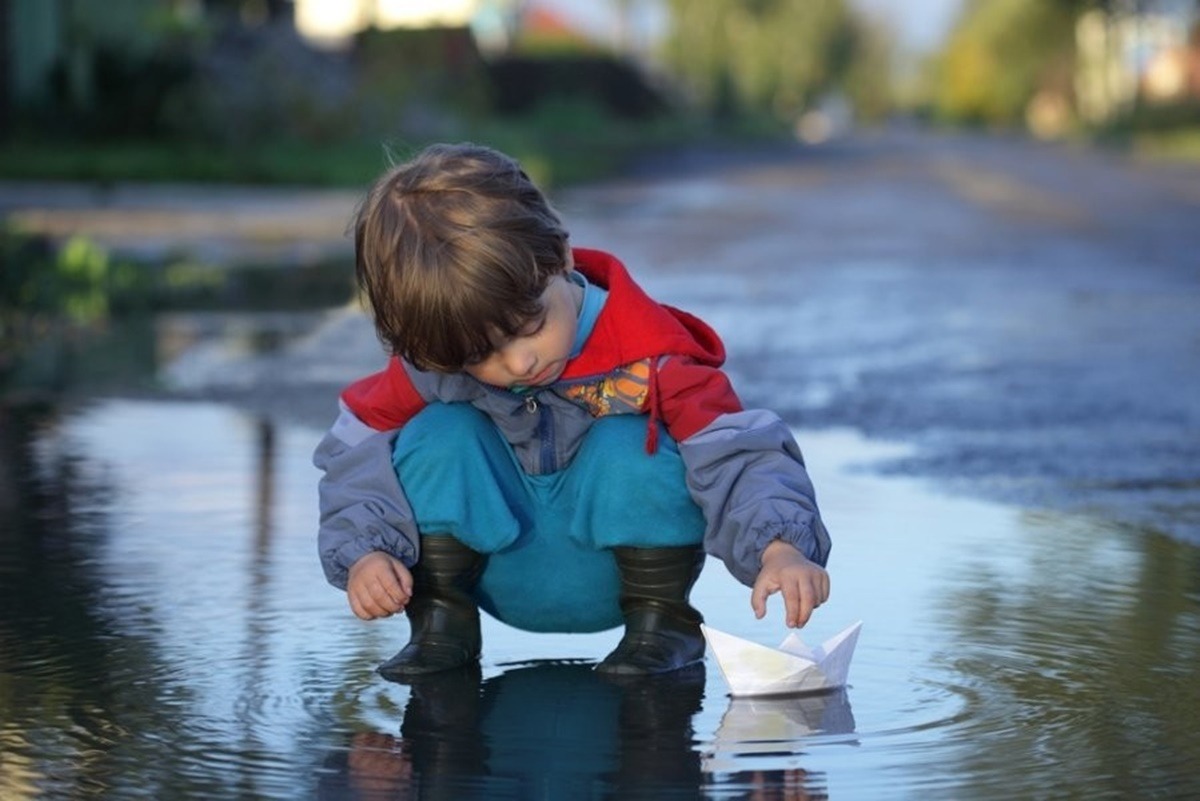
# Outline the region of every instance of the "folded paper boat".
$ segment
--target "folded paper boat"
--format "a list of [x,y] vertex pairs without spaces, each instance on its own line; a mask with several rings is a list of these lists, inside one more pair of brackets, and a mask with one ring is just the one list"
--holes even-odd
[[703,633],[733,696],[766,696],[821,692],[844,686],[862,622],[858,621],[817,648],[809,648],[796,633],[790,634],[778,648],[772,648],[702,625]]

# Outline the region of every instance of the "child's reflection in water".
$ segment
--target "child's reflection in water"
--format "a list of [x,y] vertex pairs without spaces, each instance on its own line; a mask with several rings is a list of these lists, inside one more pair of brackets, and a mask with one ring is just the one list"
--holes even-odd
[[692,717],[701,709],[705,679],[703,663],[660,678],[646,677],[628,681],[602,677],[589,663],[543,663],[517,668],[481,682],[478,666],[439,674],[414,682],[398,737],[376,732],[357,733],[352,741],[340,794],[329,782],[323,797],[488,799],[495,798],[636,798],[688,797],[689,787],[698,798],[701,776],[699,755],[693,747]]
[[[606,798],[641,799],[703,798],[711,779],[703,773],[692,721],[704,701],[705,675],[703,663],[667,676],[621,681],[596,673],[591,663],[540,663],[513,669],[482,682],[478,666],[435,675],[414,683],[398,736],[374,731],[354,734],[341,778],[329,774],[322,798],[387,799]],[[746,771],[722,776],[720,783],[729,789],[721,797],[755,799],[816,799],[803,769],[780,771]]]

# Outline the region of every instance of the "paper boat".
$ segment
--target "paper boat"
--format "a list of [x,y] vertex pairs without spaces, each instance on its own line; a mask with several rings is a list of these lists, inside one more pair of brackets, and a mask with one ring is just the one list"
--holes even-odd
[[821,692],[844,686],[862,622],[858,621],[817,648],[808,648],[796,632],[791,634],[776,648],[772,648],[702,625],[703,633],[733,696],[767,696]]

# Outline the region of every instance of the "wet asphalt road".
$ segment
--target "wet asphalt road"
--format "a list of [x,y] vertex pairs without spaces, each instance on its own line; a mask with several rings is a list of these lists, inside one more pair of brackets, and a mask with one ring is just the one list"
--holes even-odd
[[580,192],[566,204],[587,222],[580,234],[661,269],[661,296],[698,310],[726,335],[731,365],[745,401],[779,408],[798,428],[846,426],[913,445],[909,453],[873,468],[932,477],[945,487],[1028,506],[1084,511],[1200,543],[1200,169],[1140,165],[1106,154],[1006,140],[892,134],[695,174],[686,179]]
[[[781,148],[749,155],[679,153],[650,160],[632,178],[555,194],[576,244],[614,250],[657,297],[706,317],[727,339],[730,371],[746,404],[774,407],[799,429],[845,427],[910,445],[904,454],[868,468],[929,477],[944,488],[1028,506],[1082,511],[1200,544],[1200,167],[1139,164],[1111,154],[1015,140],[890,132],[814,148]],[[68,202],[49,190],[36,210],[15,211],[10,190],[0,204],[50,230],[84,230],[118,248],[171,241],[172,230],[191,231],[195,248],[227,258],[252,244],[260,261],[267,246],[284,262],[297,256],[286,231],[304,231],[304,252],[345,253],[344,227],[355,193],[197,193],[181,189],[139,210],[137,190],[117,188],[106,203]],[[363,316],[344,308],[315,323],[313,332],[272,355],[230,360],[194,354],[170,369],[176,385],[188,394],[227,397],[319,427],[329,421],[336,387],[379,364],[379,349]],[[904,531],[919,533],[919,521],[903,521]]]

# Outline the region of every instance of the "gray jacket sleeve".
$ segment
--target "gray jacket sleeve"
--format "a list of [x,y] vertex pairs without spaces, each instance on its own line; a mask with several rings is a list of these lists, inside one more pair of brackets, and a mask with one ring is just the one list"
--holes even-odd
[[825,566],[832,543],[819,515],[814,492],[800,451],[789,429],[775,413],[764,410],[749,410],[721,415],[706,427],[678,444],[687,470],[688,489],[706,517],[705,551],[722,559],[735,578],[751,587],[761,568],[762,553],[771,540],[781,539],[796,547],[811,560]]
[[345,590],[350,566],[370,551],[384,551],[411,566],[417,561],[419,540],[412,510],[393,469],[391,458],[396,431],[376,431],[360,421],[343,405],[338,420],[317,446],[313,459],[315,466],[324,473],[319,483],[320,523],[318,545],[321,562],[328,582]]

